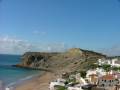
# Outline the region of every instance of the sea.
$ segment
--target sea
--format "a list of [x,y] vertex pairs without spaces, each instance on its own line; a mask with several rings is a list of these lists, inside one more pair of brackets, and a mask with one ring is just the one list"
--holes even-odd
[[6,87],[7,86],[8,86],[19,83],[26,80],[38,75],[42,72],[38,70],[36,70],[25,69],[21,68],[13,67],[11,66],[17,64],[21,62],[21,55],[6,55],[0,54],[0,81],[2,81]]

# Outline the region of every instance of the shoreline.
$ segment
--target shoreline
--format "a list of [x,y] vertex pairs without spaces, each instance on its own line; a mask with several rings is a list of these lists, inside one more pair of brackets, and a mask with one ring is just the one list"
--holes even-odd
[[28,83],[33,80],[37,78],[42,76],[45,72],[42,71],[41,73],[34,75],[28,76],[24,78],[19,79],[18,81],[13,82],[9,83],[11,84],[5,85],[5,90],[16,90],[16,88],[21,86],[27,83]]
[[30,80],[28,81],[30,82],[23,82],[25,83],[18,86],[15,87],[15,90],[49,90],[49,84],[52,80],[56,79],[56,75],[54,73],[50,72],[46,72],[42,73],[42,75],[37,76],[39,77],[35,77]]

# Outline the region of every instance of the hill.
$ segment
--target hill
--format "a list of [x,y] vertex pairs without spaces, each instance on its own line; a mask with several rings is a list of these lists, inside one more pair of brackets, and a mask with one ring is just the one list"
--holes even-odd
[[87,69],[90,64],[94,63],[100,58],[106,58],[106,55],[103,55],[103,54],[92,51],[80,49],[78,48],[74,48],[70,49],[68,51],[59,53],[59,52],[50,53],[42,52],[26,52],[22,57],[22,61],[16,66],[22,67],[33,68],[40,69],[40,68],[54,71],[55,72],[67,72],[65,71],[69,72],[82,69]]

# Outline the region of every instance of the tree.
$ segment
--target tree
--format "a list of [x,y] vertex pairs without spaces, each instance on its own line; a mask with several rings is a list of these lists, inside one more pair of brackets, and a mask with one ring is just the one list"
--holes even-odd
[[112,65],[105,64],[101,66],[106,72],[110,71],[112,69],[111,66]]
[[87,71],[80,71],[81,77],[85,78],[87,73],[85,72]]
[[119,72],[120,71],[120,67],[118,67]]
[[112,67],[112,70],[117,71],[120,69],[119,67]]
[[68,90],[63,86],[56,86],[56,89],[54,90]]

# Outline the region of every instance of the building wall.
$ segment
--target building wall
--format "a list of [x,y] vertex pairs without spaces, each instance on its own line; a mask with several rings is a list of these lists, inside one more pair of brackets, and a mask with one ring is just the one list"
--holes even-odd
[[114,80],[101,80],[103,79],[99,80],[98,85],[101,87],[108,87],[117,85],[119,82],[120,81]]

